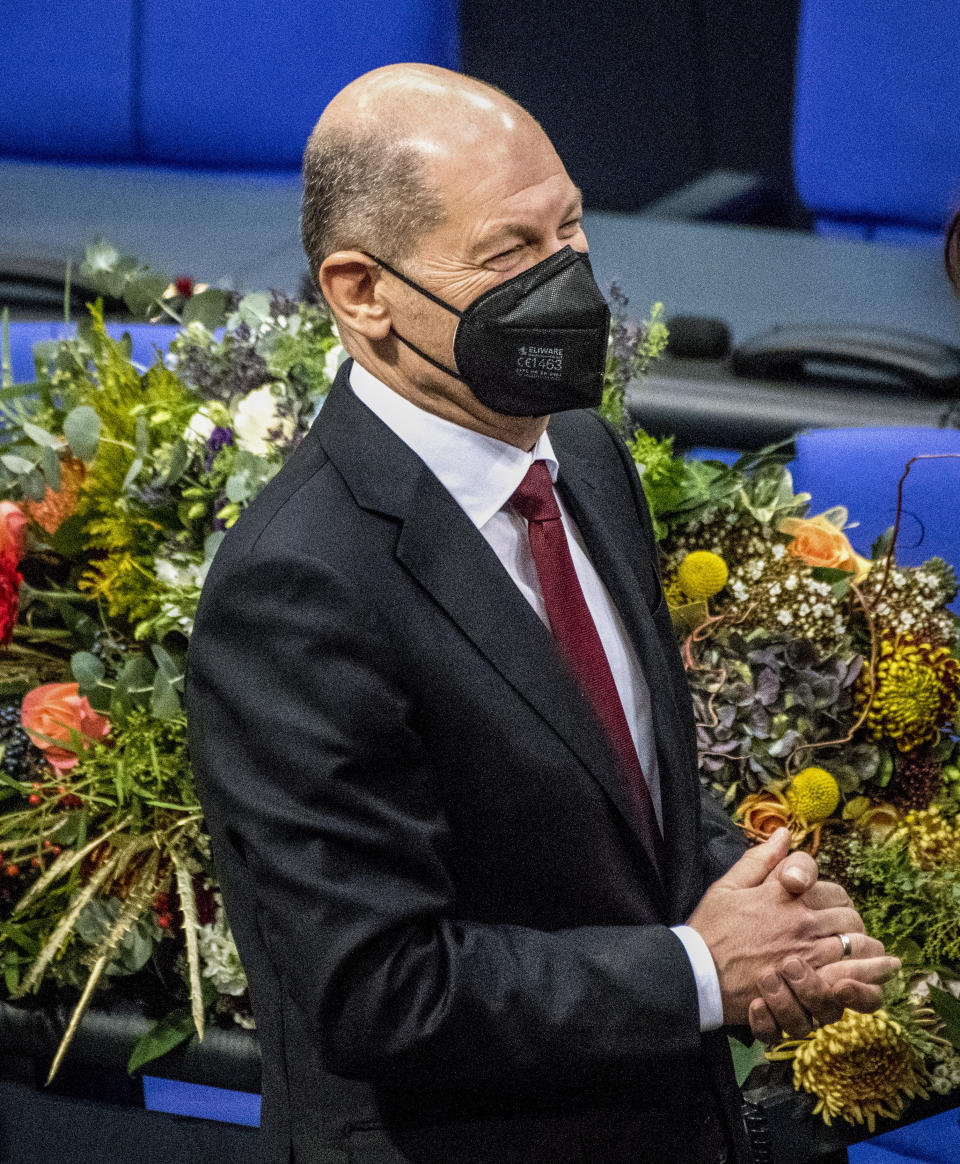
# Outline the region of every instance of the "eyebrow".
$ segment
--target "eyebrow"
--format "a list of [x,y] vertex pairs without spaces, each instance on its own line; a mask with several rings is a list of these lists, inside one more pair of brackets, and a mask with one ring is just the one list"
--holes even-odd
[[[519,223],[506,223],[493,231],[472,249],[472,257],[476,257],[510,237],[518,237],[527,240],[531,237],[533,232]],[[576,210],[582,207],[583,196],[580,187],[575,187],[576,191],[563,212],[562,218],[565,222]]]

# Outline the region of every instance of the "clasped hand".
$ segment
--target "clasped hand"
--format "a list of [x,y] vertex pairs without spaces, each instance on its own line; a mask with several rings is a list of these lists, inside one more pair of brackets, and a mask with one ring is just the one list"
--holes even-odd
[[[802,1038],[814,1025],[838,1021],[846,1007],[870,1013],[881,1005],[883,984],[899,970],[899,960],[885,955],[882,943],[867,935],[862,921],[845,891],[835,883],[818,881],[816,863],[805,853],[789,853],[790,831],[781,828],[769,841],[748,851],[724,876],[711,885],[687,922],[702,936],[713,956],[718,975],[726,1025],[749,1024],[755,1036],[768,1044],[780,1037],[781,1031]],[[851,956],[845,957],[840,935],[848,936]]]

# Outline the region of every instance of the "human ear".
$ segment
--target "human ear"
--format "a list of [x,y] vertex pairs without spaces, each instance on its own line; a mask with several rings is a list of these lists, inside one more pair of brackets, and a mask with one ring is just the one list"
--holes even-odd
[[328,256],[321,265],[318,274],[318,281],[324,297],[335,315],[346,326],[370,340],[382,340],[390,334],[391,316],[388,306],[377,293],[379,278],[379,266],[360,251],[340,251]]

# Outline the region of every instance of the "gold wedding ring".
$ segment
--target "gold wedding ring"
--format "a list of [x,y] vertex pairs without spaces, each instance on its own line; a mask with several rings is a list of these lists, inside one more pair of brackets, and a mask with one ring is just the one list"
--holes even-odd
[[852,957],[852,944],[850,936],[847,934],[842,933],[838,935],[842,948],[842,958],[848,958]]

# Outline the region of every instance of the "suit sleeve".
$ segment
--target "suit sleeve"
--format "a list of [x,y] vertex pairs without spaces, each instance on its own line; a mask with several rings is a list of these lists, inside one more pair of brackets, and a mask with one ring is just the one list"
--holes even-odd
[[[268,958],[315,1033],[325,1063],[334,1073],[415,1090],[522,1082],[575,1086],[642,1060],[677,1061],[700,1051],[696,985],[682,943],[663,926],[596,926],[551,932],[461,919],[445,858],[451,842],[432,768],[416,730],[415,693],[404,690],[403,644],[390,642],[357,587],[307,555],[259,551],[213,567],[191,642],[187,690],[193,763],[228,907],[253,909]],[[255,888],[256,902],[237,903],[229,879],[233,861],[243,862]]]

